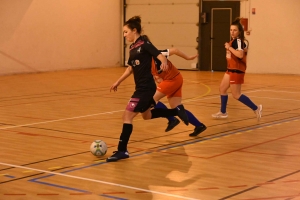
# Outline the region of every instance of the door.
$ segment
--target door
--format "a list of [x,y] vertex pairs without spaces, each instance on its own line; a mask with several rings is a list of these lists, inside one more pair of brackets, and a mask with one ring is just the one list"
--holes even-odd
[[212,71],[210,70],[219,71],[226,71],[227,66],[226,59],[226,52],[224,47],[224,43],[230,41],[230,24],[235,18],[240,16],[240,1],[211,1],[203,0],[202,5],[202,17],[205,13],[206,19],[204,23],[202,19],[200,35],[201,40],[200,47],[200,64],[199,69],[202,71]]
[[230,41],[230,35],[229,28],[232,21],[232,9],[230,8],[212,8],[211,13],[211,36],[210,40],[211,46],[211,53],[210,70],[213,71],[222,71],[226,70],[226,66],[225,54],[224,43]]

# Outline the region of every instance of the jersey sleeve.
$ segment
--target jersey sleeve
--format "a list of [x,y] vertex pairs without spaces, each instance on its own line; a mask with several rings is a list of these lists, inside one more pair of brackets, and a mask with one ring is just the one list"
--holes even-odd
[[159,50],[163,56],[164,55],[168,60],[169,56],[169,49],[164,49],[166,50]]
[[147,51],[155,58],[161,53],[150,41],[145,41],[144,45],[143,43],[143,48]]
[[232,48],[234,48],[236,50],[242,50],[242,52],[245,47],[246,49],[246,44],[245,43],[240,40],[242,39],[235,39],[232,43]]

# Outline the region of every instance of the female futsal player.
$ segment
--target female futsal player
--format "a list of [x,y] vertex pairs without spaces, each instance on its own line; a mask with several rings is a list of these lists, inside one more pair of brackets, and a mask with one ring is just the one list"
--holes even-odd
[[160,117],[177,116],[188,126],[188,117],[184,109],[183,105],[178,105],[176,108],[170,109],[157,108],[151,109],[156,103],[153,98],[156,90],[156,85],[151,72],[151,67],[152,57],[157,58],[161,63],[160,68],[164,71],[168,70],[167,60],[148,39],[147,36],[141,36],[141,19],[139,16],[135,16],[126,21],[123,27],[124,36],[128,41],[133,43],[130,46],[130,56],[128,62],[128,67],[121,77],[111,86],[110,90],[117,91],[117,88],[120,84],[123,81],[133,73],[135,84],[135,90],[128,103],[123,115],[123,126],[117,150],[112,156],[108,157],[106,161],[109,162],[117,161],[121,159],[129,158],[127,147],[128,142],[133,129],[133,124],[132,124],[134,117],[141,113],[144,119],[151,119]]
[[252,102],[247,96],[241,93],[241,87],[244,82],[244,77],[246,69],[246,58],[247,54],[246,53],[247,47],[246,47],[243,27],[240,22],[240,18],[238,18],[234,21],[233,21],[230,27],[230,33],[232,40],[224,44],[225,50],[226,48],[227,69],[226,73],[225,73],[220,85],[221,108],[219,112],[211,116],[214,118],[219,119],[223,119],[228,117],[226,110],[228,98],[227,90],[231,87],[231,92],[234,99],[236,99],[245,105],[253,110],[256,115],[258,122],[261,118],[262,114],[262,105],[257,105]]

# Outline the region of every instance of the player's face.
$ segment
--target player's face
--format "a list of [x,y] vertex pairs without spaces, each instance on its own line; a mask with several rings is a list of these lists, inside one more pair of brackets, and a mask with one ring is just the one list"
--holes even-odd
[[238,38],[240,32],[239,31],[237,26],[235,25],[231,25],[230,30],[230,34],[233,39]]
[[132,30],[127,27],[129,26],[124,26],[123,29],[123,35],[126,39],[128,42],[134,42],[135,38],[135,31]]

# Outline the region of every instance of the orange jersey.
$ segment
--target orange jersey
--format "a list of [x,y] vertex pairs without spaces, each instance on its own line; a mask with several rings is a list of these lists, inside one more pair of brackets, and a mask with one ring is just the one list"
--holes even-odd
[[158,73],[157,65],[156,64],[153,58],[152,60],[152,65],[151,72],[154,77],[158,78],[158,77],[164,80],[170,80],[174,78],[174,77],[180,73],[178,69],[168,60],[167,59],[168,69],[167,71],[164,71],[159,74]]
[[246,71],[246,57],[247,55],[245,51],[244,50],[246,46],[246,44],[241,41],[241,40],[237,38],[238,39],[231,40],[229,43],[230,46],[236,50],[242,50],[243,52],[243,58],[241,59],[237,57],[232,53],[228,50],[226,50],[227,68],[228,69],[238,70],[244,72]]

